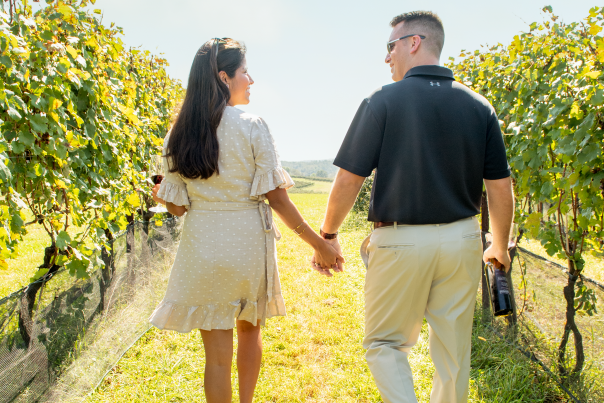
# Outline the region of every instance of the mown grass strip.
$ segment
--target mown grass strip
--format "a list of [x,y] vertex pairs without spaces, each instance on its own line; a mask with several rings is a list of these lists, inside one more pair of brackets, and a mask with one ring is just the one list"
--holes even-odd
[[[349,225],[341,237],[347,260],[346,272],[332,278],[320,277],[309,268],[308,261],[313,251],[294,234],[279,223],[284,238],[278,244],[281,278],[288,310],[288,317],[270,319],[263,331],[264,357],[255,401],[263,402],[381,402],[380,397],[366,364],[361,343],[363,335],[363,289],[365,270],[357,250],[367,230]],[[154,329],[145,335],[124,357],[107,377],[97,392],[87,400],[93,402],[129,402],[134,401],[157,402],[205,402],[202,388],[204,359],[203,349],[199,333],[181,334]],[[470,402],[546,402],[561,401],[562,393],[546,374],[517,351],[499,340],[495,334],[480,323],[480,316],[476,315],[473,343]],[[420,402],[429,402],[433,370],[428,349],[428,328],[424,325],[420,340],[409,357],[414,372],[416,392]],[[318,230],[328,195],[296,194],[292,198],[312,227]],[[234,399],[237,399],[237,377],[233,366]]]

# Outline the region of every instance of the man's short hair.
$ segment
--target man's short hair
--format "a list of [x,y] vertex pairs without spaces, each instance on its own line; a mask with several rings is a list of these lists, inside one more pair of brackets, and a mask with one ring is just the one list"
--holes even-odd
[[445,35],[442,21],[438,15],[430,11],[412,11],[394,17],[390,23],[393,28],[402,22],[404,22],[405,32],[407,34],[421,34],[427,37],[423,41],[427,46],[436,56],[440,57],[444,44]]

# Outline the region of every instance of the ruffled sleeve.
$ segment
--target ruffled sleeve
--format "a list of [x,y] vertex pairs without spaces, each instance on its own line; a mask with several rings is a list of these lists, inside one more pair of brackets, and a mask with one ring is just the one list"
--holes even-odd
[[255,163],[255,173],[251,189],[250,198],[258,200],[266,200],[265,194],[275,189],[279,188],[288,189],[294,186],[294,182],[286,171],[282,167],[274,141],[268,127],[262,118],[258,118],[252,123],[251,136],[251,141]]
[[186,184],[177,172],[169,172],[169,167],[170,161],[165,156],[167,152],[167,146],[170,134],[169,132],[164,141],[163,154],[164,178],[159,189],[158,196],[164,200],[178,206],[184,206],[188,208],[190,205]]

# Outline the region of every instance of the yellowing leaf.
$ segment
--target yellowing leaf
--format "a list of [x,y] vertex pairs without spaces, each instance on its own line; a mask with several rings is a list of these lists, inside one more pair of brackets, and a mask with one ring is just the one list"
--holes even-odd
[[81,86],[81,83],[78,77],[74,71],[80,71],[76,69],[70,69],[67,73],[67,77],[71,82],[75,84],[79,87]]
[[95,37],[91,37],[84,43],[88,46],[95,48],[95,49],[99,47],[98,43]]
[[63,189],[67,189],[67,187],[66,183],[62,180],[57,178],[56,180],[55,178],[55,185],[59,188]]
[[81,71],[81,77],[85,80],[89,80],[91,78],[91,74],[87,71]]
[[135,207],[139,207],[140,205],[140,199],[138,195],[138,193],[134,192],[136,193],[132,193],[127,199],[127,201],[131,206]]
[[51,111],[55,110],[61,106],[62,104],[63,103],[59,100],[53,97],[50,97],[48,101],[49,109],[49,111]]
[[73,13],[73,9],[69,6],[64,4],[60,4],[57,8],[57,11],[63,15],[65,17],[70,17]]
[[588,31],[590,35],[596,35],[600,32],[602,31],[602,27],[594,23],[595,24],[591,25],[589,31]]
[[542,213],[535,212],[533,213],[532,213],[527,217],[525,225],[528,230],[529,233],[532,238],[537,238],[540,230],[541,226]]
[[43,172],[42,168],[39,163],[36,163],[33,167],[32,171],[33,171],[36,176],[41,176]]
[[582,52],[582,50],[581,49],[577,47],[570,46],[568,47],[573,53],[577,54],[581,54]]
[[581,119],[583,116],[583,112],[580,108],[579,104],[575,102],[571,107],[570,117],[572,118]]
[[161,227],[163,224],[162,220],[156,220],[155,223],[156,226]]
[[591,79],[596,79],[601,75],[601,71],[592,71],[587,73],[584,75],[587,77],[593,78]]
[[72,57],[72,58],[76,59],[78,57],[78,53],[76,49],[69,45],[66,46],[66,50]]

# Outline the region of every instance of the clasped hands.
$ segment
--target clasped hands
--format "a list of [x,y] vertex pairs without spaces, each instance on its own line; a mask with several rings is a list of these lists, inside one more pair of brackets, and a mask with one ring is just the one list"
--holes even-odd
[[316,248],[313,256],[311,259],[311,267],[320,274],[325,275],[329,277],[333,277],[332,269],[334,273],[343,272],[343,264],[346,262],[342,255],[342,250],[337,238],[330,240],[324,240],[326,247]]

